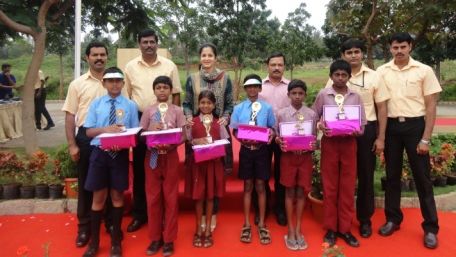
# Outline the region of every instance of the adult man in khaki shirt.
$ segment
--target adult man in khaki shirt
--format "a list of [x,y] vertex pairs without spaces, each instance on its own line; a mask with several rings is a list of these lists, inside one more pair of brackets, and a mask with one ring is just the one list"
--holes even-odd
[[[162,75],[170,77],[173,83],[172,92],[172,103],[176,105],[180,105],[180,93],[182,90],[177,67],[172,61],[157,54],[158,44],[158,37],[154,31],[149,29],[140,32],[137,37],[138,45],[141,51],[141,55],[127,63],[125,70],[125,90],[129,97],[138,105],[139,113],[139,117],[141,120],[142,113],[146,108],[156,102],[156,97],[153,91],[152,85],[155,78]],[[139,229],[147,220],[147,212],[145,190],[144,160],[146,147],[144,143],[139,143],[133,150],[134,159],[133,162],[134,175],[133,184],[133,219],[127,228],[127,232],[133,232]]]
[[[89,71],[70,83],[66,99],[62,110],[65,111],[65,129],[69,152],[72,160],[77,162],[78,180],[79,187],[78,194],[77,216],[78,218],[78,235],[76,239],[76,247],[84,247],[88,242],[90,238],[90,214],[92,202],[92,192],[85,190],[84,186],[88,171],[89,160],[92,149],[90,145],[91,138],[86,136],[86,130],[83,126],[85,121],[90,103],[96,98],[106,94],[106,91],[102,84],[102,80],[103,74],[107,60],[108,51],[104,43],[92,42],[86,47],[86,60],[89,65]],[[76,127],[79,128],[75,137],[75,131]]]
[[442,89],[433,71],[430,67],[412,59],[410,55],[412,48],[412,37],[407,33],[395,33],[390,40],[390,50],[394,59],[378,68],[377,72],[383,77],[391,96],[388,102],[388,119],[385,143],[385,155],[387,180],[385,194],[385,207],[386,223],[380,228],[379,233],[383,236],[388,236],[398,230],[403,219],[403,215],[400,208],[400,199],[401,195],[400,182],[402,170],[403,155],[404,147],[406,152],[418,193],[423,220],[422,225],[424,232],[424,243],[425,247],[433,249],[438,246],[437,234],[439,229],[438,220],[430,175],[430,167],[429,146],[436,115],[436,107],[439,93]]
[[[363,41],[356,39],[349,39],[341,45],[341,57],[351,65],[351,77],[347,84],[350,89],[356,92],[361,96],[363,103],[367,121],[363,135],[357,137],[357,171],[358,183],[356,205],[356,210],[357,218],[360,224],[359,231],[361,236],[365,238],[370,237],[372,233],[371,222],[371,218],[375,210],[374,199],[374,173],[376,165],[376,154],[382,153],[384,149],[384,145],[387,115],[387,106],[386,102],[390,96],[385,84],[375,71],[369,68],[363,64],[363,56],[366,49]],[[332,86],[333,82],[329,79],[326,87]]]
[[40,70],[39,69],[38,77],[36,82],[34,86],[35,90],[34,100],[35,106],[35,114],[36,128],[41,131],[41,114],[45,117],[47,121],[47,125],[42,129],[46,130],[49,130],[50,128],[55,126],[55,125],[45,105],[47,92],[46,87],[46,83],[48,79],[48,77],[44,77],[44,73]]

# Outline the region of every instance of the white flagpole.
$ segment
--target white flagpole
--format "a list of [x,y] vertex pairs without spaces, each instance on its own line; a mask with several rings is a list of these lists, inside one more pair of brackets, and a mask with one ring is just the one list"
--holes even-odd
[[81,55],[81,0],[76,0],[75,3],[75,45],[74,72],[74,77],[75,79],[79,77],[81,73],[80,71],[81,63],[80,57]]

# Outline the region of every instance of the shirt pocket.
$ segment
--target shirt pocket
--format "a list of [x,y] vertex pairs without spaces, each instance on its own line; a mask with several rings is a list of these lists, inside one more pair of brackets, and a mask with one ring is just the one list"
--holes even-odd
[[421,82],[418,80],[408,80],[406,84],[405,91],[404,95],[409,98],[418,98],[422,96]]
[[359,91],[359,93],[363,102],[363,104],[368,105],[369,105],[373,104],[374,100],[373,99],[373,88],[371,87],[367,88],[361,88]]

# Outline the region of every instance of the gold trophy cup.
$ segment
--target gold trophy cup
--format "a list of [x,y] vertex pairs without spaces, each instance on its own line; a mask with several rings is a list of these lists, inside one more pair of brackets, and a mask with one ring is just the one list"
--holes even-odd
[[116,123],[114,123],[124,131],[126,130],[126,128],[124,124],[124,121],[125,113],[123,109],[116,109],[115,116],[116,114]]
[[206,131],[206,137],[207,143],[211,143],[213,142],[212,138],[210,134],[211,127],[213,119],[212,115],[203,115],[202,121]]
[[256,118],[258,114],[261,109],[261,103],[257,102],[253,102],[252,105],[252,112],[251,117],[249,123],[249,125],[256,125],[255,118]]
[[165,122],[165,118],[167,110],[168,110],[168,106],[167,103],[161,103],[158,105],[158,109],[160,113],[160,118],[161,122],[163,125],[163,129],[167,129],[167,123]]
[[336,94],[335,97],[335,101],[338,107],[339,111],[338,115],[337,113],[337,118],[340,120],[345,120],[346,118],[344,111],[344,96],[341,94]]

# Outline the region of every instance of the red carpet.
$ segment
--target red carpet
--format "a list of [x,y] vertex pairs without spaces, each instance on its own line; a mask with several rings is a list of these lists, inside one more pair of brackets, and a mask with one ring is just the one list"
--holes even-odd
[[435,123],[436,126],[456,126],[456,118],[449,118],[437,117]]
[[[216,256],[252,256],[273,257],[286,255],[290,256],[321,256],[321,245],[324,232],[319,224],[315,222],[308,212],[304,213],[303,232],[310,246],[307,250],[294,252],[287,250],[284,245],[283,236],[286,232],[286,227],[279,227],[270,217],[267,223],[271,229],[272,237],[272,244],[267,246],[259,245],[257,233],[253,233],[253,243],[249,245],[239,242],[239,236],[242,219],[241,212],[229,212],[222,209],[218,219],[219,223],[214,235],[215,246],[208,249],[199,249],[192,247],[191,241],[194,230],[194,218],[192,213],[188,212],[179,213],[179,235],[175,245],[176,252],[174,256],[203,256],[207,257]],[[18,248],[25,245],[29,250],[28,257],[40,257],[44,256],[43,244],[50,243],[49,248],[50,257],[65,257],[82,256],[84,249],[78,249],[74,245],[77,223],[75,215],[69,214],[57,214],[53,215],[34,215],[4,216],[0,217],[0,242],[2,242],[0,257],[15,257]],[[401,257],[405,256],[422,257],[434,256],[439,257],[453,256],[456,252],[456,214],[447,212],[439,213],[441,228],[439,235],[439,248],[433,250],[425,249],[422,243],[421,217],[419,209],[406,209],[404,222],[400,230],[390,237],[384,238],[375,233],[370,239],[360,239],[361,243],[360,248],[351,248],[339,239],[338,244],[343,247],[347,257]],[[125,238],[123,242],[124,256],[128,257],[145,256],[145,250],[149,243],[147,236],[146,228],[144,227],[134,234],[125,233]],[[99,256],[109,256],[110,241],[106,233],[102,230],[101,246]],[[374,216],[373,222],[375,230],[380,226],[384,219],[382,210],[378,209]],[[130,220],[129,216],[123,223],[123,231]],[[357,229],[353,227],[353,233]]]

